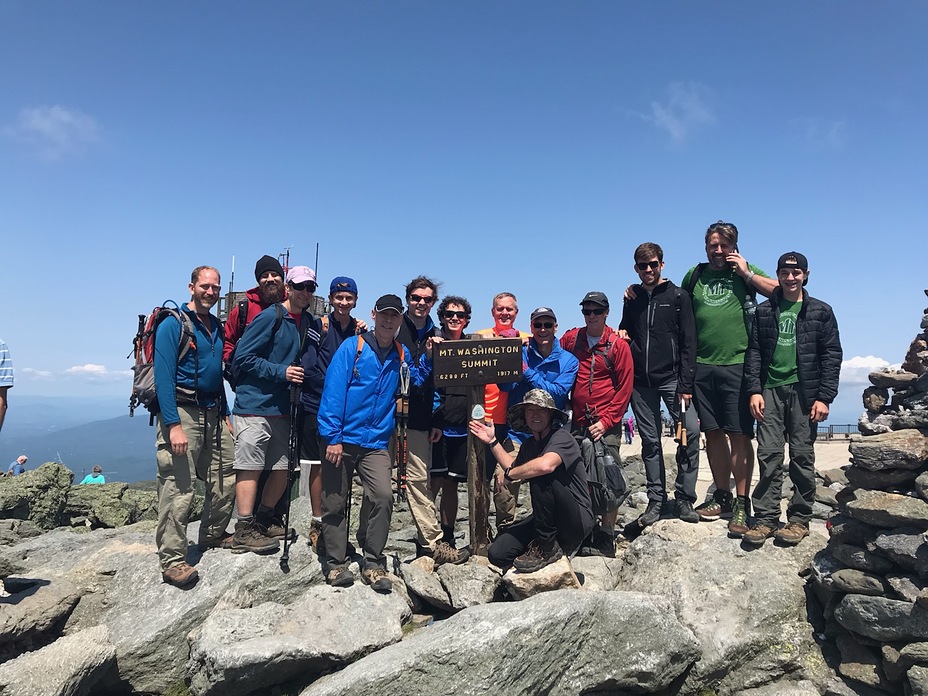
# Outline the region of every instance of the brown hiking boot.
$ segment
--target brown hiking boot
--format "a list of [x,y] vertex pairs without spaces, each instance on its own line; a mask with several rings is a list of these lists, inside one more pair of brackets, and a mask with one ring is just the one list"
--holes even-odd
[[759,547],[763,545],[767,539],[777,533],[777,525],[773,525],[763,522],[756,522],[741,537],[743,542],[752,546]]
[[162,581],[179,588],[184,588],[194,585],[198,580],[198,571],[194,568],[185,562],[172,566],[162,572]]
[[[262,534],[273,539],[284,540],[287,534],[282,519],[273,515],[264,516],[259,514],[255,517],[256,526]],[[288,541],[294,541],[296,537],[295,529],[291,528],[289,530],[290,537]]]
[[745,503],[744,499],[736,495],[733,501],[731,517],[728,527],[728,536],[732,538],[739,538],[749,531],[747,520],[749,513],[749,503]]
[[513,566],[518,572],[527,573],[535,572],[556,561],[563,557],[563,552],[556,540],[548,544],[542,544],[533,539],[529,544],[527,550],[513,561]]
[[456,549],[451,546],[445,541],[438,541],[431,554],[436,567],[443,564],[460,564],[465,562],[469,557],[469,552],[465,549]]
[[326,576],[326,581],[330,586],[337,587],[346,587],[354,584],[355,576],[346,566],[332,566]]
[[373,590],[382,593],[388,593],[392,591],[392,581],[386,575],[386,571],[378,565],[372,565],[362,569],[361,574],[362,580],[365,584],[370,585]]
[[799,543],[810,534],[808,525],[798,522],[788,522],[786,526],[776,532],[774,536],[776,540],[784,544],[792,546]]
[[279,541],[262,533],[257,525],[252,521],[239,520],[236,524],[236,530],[233,536],[231,548],[237,552],[252,552],[260,554],[275,553],[280,549]]
[[227,532],[223,532],[222,536],[218,538],[207,538],[199,541],[198,546],[199,550],[204,551],[212,549],[223,549],[227,550],[232,548],[232,544],[233,534]]
[[309,543],[317,553],[321,553],[319,546],[322,541],[322,526],[321,521],[312,520],[308,534]]

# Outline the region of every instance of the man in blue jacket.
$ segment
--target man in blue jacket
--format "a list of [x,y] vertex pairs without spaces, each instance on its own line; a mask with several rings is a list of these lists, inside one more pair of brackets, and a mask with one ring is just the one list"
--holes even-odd
[[396,399],[402,368],[407,367],[411,383],[421,385],[431,372],[430,354],[433,341],[427,340],[426,349],[418,365],[412,363],[409,349],[394,339],[402,321],[403,306],[400,297],[390,294],[378,299],[372,312],[374,330],[358,337],[358,341],[346,340],[338,348],[328,368],[318,414],[319,434],[327,444],[322,470],[322,518],[325,553],[328,569],[325,580],[332,586],[346,586],[354,583],[354,575],[348,570],[347,547],[348,521],[345,516],[345,504],[349,495],[354,471],[358,471],[364,491],[357,539],[363,554],[361,572],[363,581],[379,592],[391,592],[392,584],[386,573],[384,552],[392,513],[391,463],[387,448],[394,429]]
[[233,443],[228,424],[222,381],[222,330],[218,319],[209,312],[218,300],[221,290],[219,273],[214,267],[202,266],[193,270],[189,286],[191,301],[179,308],[192,323],[194,345],[179,362],[182,322],[172,317],[163,320],[155,333],[154,378],[160,411],[157,416],[156,457],[158,468],[158,525],[155,538],[164,582],[182,588],[192,586],[198,579],[198,571],[186,562],[187,537],[186,528],[194,494],[194,482],[198,478],[205,482],[205,501],[200,529],[200,545],[208,548],[228,547],[227,527],[231,517],[235,480],[233,469]]
[[[297,362],[301,341],[313,318],[306,309],[312,304],[316,284],[314,271],[306,266],[294,266],[287,273],[288,298],[282,303],[273,305],[262,311],[246,328],[236,347],[233,361],[239,375],[233,412],[235,423],[236,506],[239,519],[232,542],[232,549],[260,553],[277,552],[280,541],[288,532],[274,515],[274,508],[287,488],[291,385],[302,384],[304,368]],[[270,472],[263,489],[260,501],[256,501],[260,476],[265,469]]]

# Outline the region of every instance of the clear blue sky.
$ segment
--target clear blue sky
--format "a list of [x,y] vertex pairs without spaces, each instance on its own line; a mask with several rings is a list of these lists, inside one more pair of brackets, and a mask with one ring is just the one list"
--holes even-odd
[[10,346],[17,371],[15,394],[129,395],[128,353],[138,314],[169,298],[185,300],[189,271],[198,264],[218,265],[227,286],[232,255],[236,256],[236,289],[251,287],[255,259],[292,247],[291,262],[312,264],[316,242],[321,245],[320,281],[345,273],[359,280],[363,314],[382,292],[399,292],[408,279],[422,272],[443,281],[443,291],[467,296],[475,306],[474,329],[488,326],[490,298],[502,289],[519,295],[522,329],[533,306],[552,305],[562,331],[580,323],[578,301],[591,288],[609,293],[618,323],[622,290],[633,279],[632,250],[644,240],[664,246],[667,276],[677,281],[703,257],[706,225],[721,218],[738,224],[747,260],[772,273],[779,254],[795,248],[810,257],[810,291],[835,306],[850,367],[841,386],[851,406],[837,419],[846,423],[859,412],[860,377],[873,363],[898,363],[919,328],[925,288],[928,151],[928,5],[916,2],[659,2],[195,2],[50,2],[14,0],[0,4],[0,236],[3,246],[0,335]]

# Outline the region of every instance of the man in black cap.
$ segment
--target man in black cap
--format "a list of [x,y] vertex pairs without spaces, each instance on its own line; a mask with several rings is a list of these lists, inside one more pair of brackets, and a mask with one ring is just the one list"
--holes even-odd
[[[804,255],[794,251],[782,255],[778,260],[777,273],[778,286],[770,299],[757,308],[745,357],[745,385],[752,415],[758,422],[758,458],[760,465],[760,480],[753,493],[754,523],[742,537],[745,544],[759,547],[771,536],[785,545],[796,545],[809,534],[808,526],[815,497],[814,443],[819,423],[828,417],[830,403],[836,398],[843,354],[836,319],[830,306],[808,294],[804,287],[809,280],[808,262]],[[787,509],[787,525],[779,530],[780,505],[785,443],[789,440],[789,474],[795,492]]]

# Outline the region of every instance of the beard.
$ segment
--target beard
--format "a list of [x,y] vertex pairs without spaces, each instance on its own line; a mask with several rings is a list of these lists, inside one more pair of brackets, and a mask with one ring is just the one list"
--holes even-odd
[[258,289],[258,293],[262,303],[269,306],[283,301],[284,299],[284,288],[283,284],[263,285],[259,284]]

